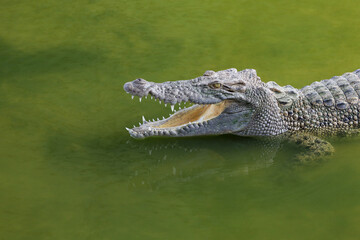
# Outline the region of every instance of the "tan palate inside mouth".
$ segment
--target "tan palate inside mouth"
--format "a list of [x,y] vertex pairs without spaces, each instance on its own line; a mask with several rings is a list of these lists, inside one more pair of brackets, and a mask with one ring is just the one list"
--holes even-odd
[[199,105],[190,109],[186,111],[182,111],[175,114],[167,120],[164,124],[157,126],[159,128],[167,128],[179,126],[186,124],[190,122],[196,122],[200,120],[200,122],[204,121],[209,120],[218,116],[222,113],[227,106],[231,104],[230,101],[226,100],[216,104],[200,105]]

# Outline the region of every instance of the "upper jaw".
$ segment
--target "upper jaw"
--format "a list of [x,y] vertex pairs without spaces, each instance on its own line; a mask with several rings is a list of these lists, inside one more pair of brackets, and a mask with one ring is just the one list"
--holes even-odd
[[138,96],[140,99],[149,95],[167,104],[175,105],[175,104],[183,102],[189,102],[197,104],[212,104],[220,102],[226,99],[221,96],[204,95],[199,88],[199,86],[193,85],[193,80],[184,80],[169,82],[159,83],[149,82],[143,79],[139,78],[131,82],[127,82],[124,86],[124,90],[128,93],[134,96]]

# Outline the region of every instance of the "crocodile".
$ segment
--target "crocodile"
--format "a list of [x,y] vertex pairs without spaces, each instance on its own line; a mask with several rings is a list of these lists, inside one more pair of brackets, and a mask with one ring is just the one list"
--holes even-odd
[[[324,140],[327,136],[355,134],[359,131],[360,105],[360,69],[324,80],[315,82],[300,89],[288,85],[283,87],[272,81],[264,83],[253,68],[240,71],[232,67],[231,69],[216,71],[208,70],[201,76],[188,80],[171,81],[161,83],[149,82],[141,78],[125,83],[124,90],[131,95],[139,97],[140,103],[142,98],[149,96],[162,103],[171,105],[173,113],[167,118],[150,121],[143,118],[143,122],[138,127],[126,128],[130,135],[135,138],[145,138],[153,136],[162,136],[181,137],[205,135],[236,134],[234,135],[278,139],[288,139],[310,151],[297,157],[303,161],[333,154],[334,148],[328,141]],[[189,102],[194,105],[174,111],[174,105]]]

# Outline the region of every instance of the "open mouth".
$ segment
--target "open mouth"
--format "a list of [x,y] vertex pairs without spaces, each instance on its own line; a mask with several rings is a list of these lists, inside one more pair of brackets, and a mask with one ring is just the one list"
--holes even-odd
[[[212,104],[195,104],[189,107],[175,111],[175,106],[171,104],[171,108],[174,113],[167,118],[163,118],[162,120],[147,121],[143,116],[142,119],[143,123],[138,126],[131,129],[126,128],[132,137],[137,138],[143,138],[151,136],[174,136],[189,135],[187,134],[195,129],[199,130],[204,129],[205,130],[210,120],[214,119],[223,113],[227,107],[234,102],[231,100],[225,100],[218,103]],[[150,94],[151,98],[154,97]],[[157,100],[156,96],[154,100]],[[141,97],[140,100],[141,103]]]

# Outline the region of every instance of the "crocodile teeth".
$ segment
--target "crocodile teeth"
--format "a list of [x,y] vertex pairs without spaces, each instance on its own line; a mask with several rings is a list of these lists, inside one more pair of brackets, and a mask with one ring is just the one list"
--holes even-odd
[[146,122],[146,120],[144,116],[142,116],[142,121],[145,122]]
[[139,98],[139,102],[141,102],[142,98]]
[[171,109],[173,113],[174,111],[174,105],[171,105]]
[[134,99],[134,96],[132,94],[131,98]]

